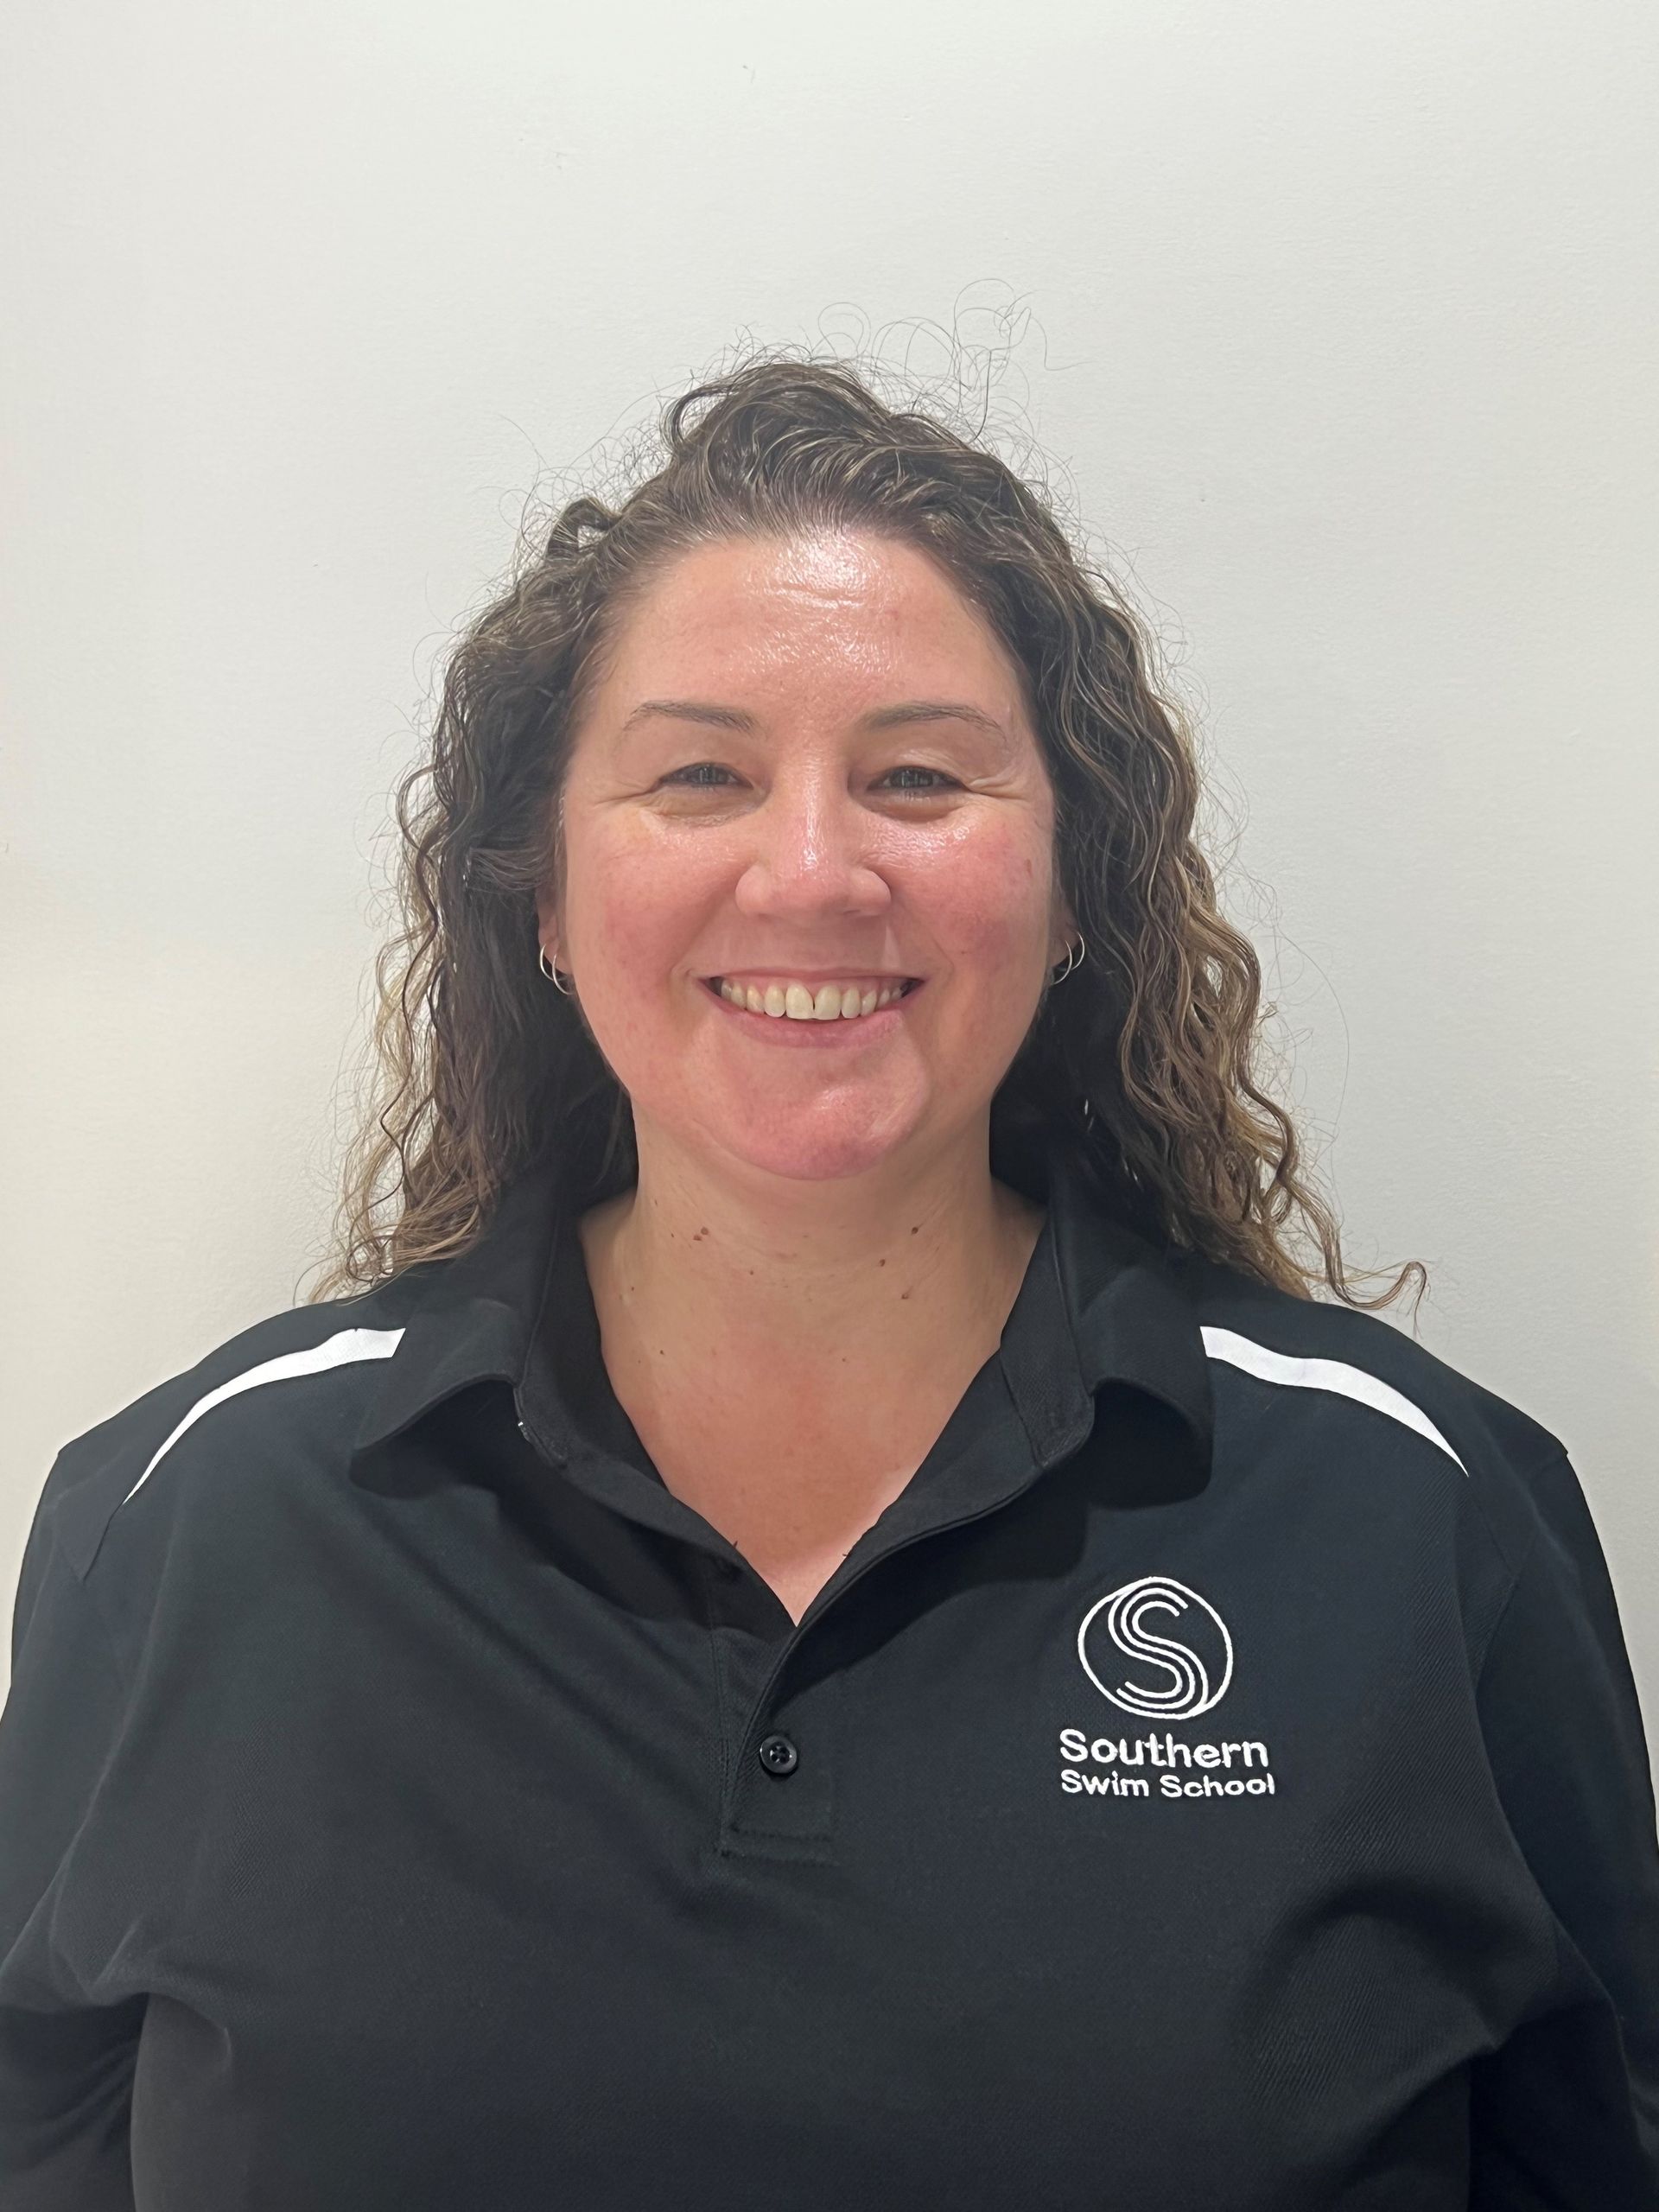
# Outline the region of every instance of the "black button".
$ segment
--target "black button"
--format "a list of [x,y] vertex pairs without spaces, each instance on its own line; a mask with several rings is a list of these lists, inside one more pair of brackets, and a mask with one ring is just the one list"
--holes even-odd
[[784,1777],[794,1770],[798,1762],[798,1751],[789,1738],[780,1733],[774,1733],[763,1739],[759,1747],[759,1757],[763,1765],[772,1773]]

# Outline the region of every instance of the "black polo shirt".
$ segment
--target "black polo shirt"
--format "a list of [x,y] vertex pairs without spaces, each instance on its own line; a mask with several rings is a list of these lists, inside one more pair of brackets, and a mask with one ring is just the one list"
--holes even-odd
[[798,1625],[730,1544],[665,1488],[609,1387],[579,1241],[540,1171],[512,1186],[472,1254],[257,1324],[64,1447],[46,1479],[23,1563],[0,1751],[0,2202],[9,2212],[1450,2212],[1462,2207],[1648,2212],[1659,2202],[1659,1847],[1641,1716],[1597,1533],[1561,1442],[1380,1318],[1158,1254],[1055,1169],[1047,1218],[1005,1332],[907,1488],[853,1549]]

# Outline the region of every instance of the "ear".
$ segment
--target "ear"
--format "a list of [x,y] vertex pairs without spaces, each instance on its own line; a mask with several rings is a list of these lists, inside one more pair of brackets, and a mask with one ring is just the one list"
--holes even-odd
[[[556,851],[546,855],[547,868],[537,887],[535,899],[538,934],[544,943],[551,937],[554,942],[561,943],[563,935],[555,887],[555,873],[558,864]],[[557,844],[563,844],[564,793],[561,788],[557,803]]]
[[551,886],[545,881],[537,887],[535,896],[535,905],[538,936],[545,942],[550,935],[557,936],[557,913],[556,902]]
[[1080,933],[1079,929],[1067,901],[1057,893],[1057,912],[1053,927],[1056,935],[1051,939],[1052,948],[1048,964],[1052,968],[1066,957]]

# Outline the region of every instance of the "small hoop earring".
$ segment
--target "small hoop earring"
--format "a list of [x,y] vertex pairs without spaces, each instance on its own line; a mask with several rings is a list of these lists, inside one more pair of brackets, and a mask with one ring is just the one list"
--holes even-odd
[[1075,957],[1071,948],[1068,949],[1067,963],[1058,975],[1051,975],[1051,985],[1064,981],[1082,962],[1086,954],[1086,944],[1080,933],[1075,950]]
[[550,966],[545,946],[541,946],[538,957],[538,966],[543,973],[563,995],[571,996],[575,994],[560,982],[556,966]]

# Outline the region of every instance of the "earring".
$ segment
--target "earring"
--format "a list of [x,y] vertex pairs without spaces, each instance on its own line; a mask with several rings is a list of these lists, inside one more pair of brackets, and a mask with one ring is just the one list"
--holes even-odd
[[1080,934],[1077,940],[1074,957],[1071,949],[1068,949],[1067,963],[1058,975],[1051,975],[1051,985],[1065,980],[1082,961],[1086,953],[1086,943]]
[[539,950],[538,966],[543,973],[563,995],[574,995],[573,992],[559,981],[559,975],[556,965],[549,966],[545,945]]

